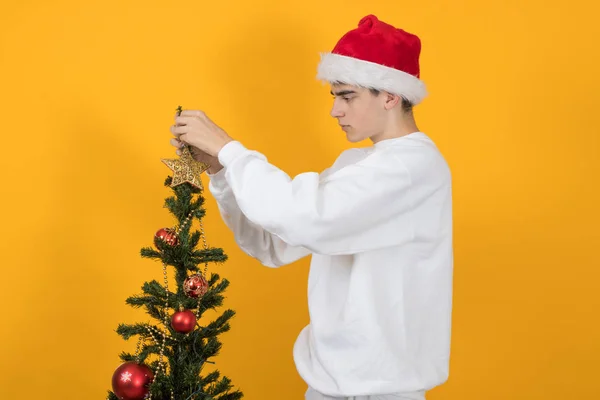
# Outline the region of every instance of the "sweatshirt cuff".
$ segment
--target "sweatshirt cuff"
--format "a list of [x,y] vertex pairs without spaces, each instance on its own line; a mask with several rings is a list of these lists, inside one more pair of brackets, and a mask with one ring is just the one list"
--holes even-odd
[[234,160],[242,154],[248,150],[238,141],[229,141],[226,145],[222,147],[217,156],[220,163],[224,168],[223,169],[227,168]]
[[221,192],[227,188],[228,184],[225,177],[225,168],[221,168],[219,171],[213,174],[206,172],[206,175],[210,178],[209,185],[209,190],[212,192],[216,191]]

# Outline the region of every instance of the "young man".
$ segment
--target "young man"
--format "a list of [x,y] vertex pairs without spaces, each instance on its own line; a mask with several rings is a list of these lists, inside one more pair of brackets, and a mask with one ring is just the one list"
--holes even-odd
[[222,216],[242,250],[268,267],[280,267],[312,254],[308,286],[310,323],[300,334],[294,347],[294,359],[299,373],[309,386],[305,399],[425,399],[425,391],[446,382],[449,371],[453,257],[451,176],[447,164],[431,139],[417,128],[411,109],[427,95],[419,73],[420,39],[414,35],[393,27],[370,15],[362,19],[357,27],[342,37],[332,52],[322,56],[317,78],[330,83],[335,98],[331,115],[338,120],[350,143],[370,138],[372,147],[345,150],[330,168],[321,173],[307,172],[292,178],[269,162],[262,154],[248,149],[227,134],[200,111],[184,111],[171,129],[176,138],[170,141],[174,146],[191,145],[196,158],[211,165],[209,189],[217,201]]

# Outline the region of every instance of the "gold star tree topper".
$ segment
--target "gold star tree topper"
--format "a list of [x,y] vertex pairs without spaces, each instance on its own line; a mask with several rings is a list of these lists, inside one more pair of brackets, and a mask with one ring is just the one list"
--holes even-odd
[[170,186],[173,187],[187,182],[199,189],[203,189],[202,183],[200,178],[201,174],[209,168],[208,164],[194,160],[187,145],[182,148],[182,153],[179,159],[161,159],[161,161],[169,167],[173,172],[172,182]]
[[[182,150],[182,153],[179,159],[161,159],[161,161],[167,165],[173,172],[172,182],[170,186],[173,187],[187,182],[201,190],[203,189],[202,184],[199,176],[210,167],[208,164],[196,161],[192,156],[188,145],[185,145]],[[177,111],[177,115],[181,115],[182,110],[183,112],[182,106],[178,106]]]

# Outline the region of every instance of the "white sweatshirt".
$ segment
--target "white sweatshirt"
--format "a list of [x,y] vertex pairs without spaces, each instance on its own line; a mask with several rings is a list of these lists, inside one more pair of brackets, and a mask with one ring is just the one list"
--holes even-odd
[[449,372],[453,264],[451,175],[446,162],[430,138],[420,131],[406,136],[381,141],[368,148],[355,148],[343,152],[331,167],[321,173],[307,172],[293,178],[269,163],[264,155],[246,148],[238,141],[229,142],[220,152],[218,158],[224,169],[210,176],[209,190],[216,199],[221,214],[242,250],[268,267],[282,266],[312,254],[308,285],[310,324],[301,331],[294,347],[294,358],[298,372],[308,385],[321,393],[332,396],[350,396],[388,394],[414,395],[446,382]]

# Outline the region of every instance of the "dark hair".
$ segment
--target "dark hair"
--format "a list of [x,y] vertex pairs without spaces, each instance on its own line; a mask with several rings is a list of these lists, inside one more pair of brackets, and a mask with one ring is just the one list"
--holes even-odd
[[[401,95],[401,100],[402,110],[407,113],[412,111],[413,105],[407,99],[402,96]],[[382,92],[379,89],[369,88],[369,92],[370,91],[372,95],[377,96]]]

